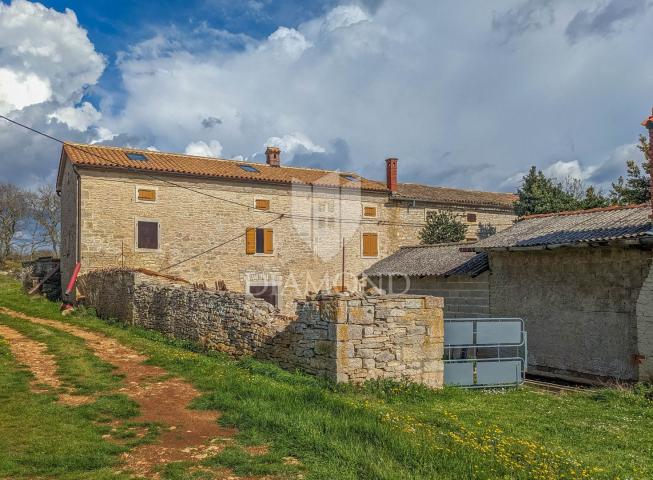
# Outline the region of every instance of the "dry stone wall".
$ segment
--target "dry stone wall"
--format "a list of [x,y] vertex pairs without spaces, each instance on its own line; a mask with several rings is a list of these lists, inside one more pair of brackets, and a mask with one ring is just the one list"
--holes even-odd
[[442,298],[412,295],[367,296],[360,294],[337,294],[313,295],[296,302],[296,316],[280,315],[269,303],[246,294],[203,290],[137,272],[117,269],[89,272],[80,279],[80,290],[101,317],[119,319],[127,323],[159,331],[177,338],[196,342],[206,348],[225,352],[235,356],[245,355],[273,361],[284,368],[326,377],[335,381],[359,383],[371,379],[405,379],[439,388],[443,381],[443,329]]

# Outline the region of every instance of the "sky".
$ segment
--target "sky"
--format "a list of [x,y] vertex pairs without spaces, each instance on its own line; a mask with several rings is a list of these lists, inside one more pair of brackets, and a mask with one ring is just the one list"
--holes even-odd
[[[625,160],[642,158],[635,145],[643,129],[640,124],[653,107],[653,64],[650,60],[650,44],[653,39],[653,2],[649,0],[353,0],[247,0],[126,1],[108,0],[0,1],[0,113],[64,140],[154,149],[255,162],[263,162],[266,145],[280,146],[283,164],[357,172],[369,178],[384,179],[386,157],[399,157],[399,181],[498,191],[514,191],[531,164],[560,179],[570,176],[608,189],[611,181],[624,172]],[[0,179],[30,188],[55,180],[61,145],[12,126],[0,118]]]

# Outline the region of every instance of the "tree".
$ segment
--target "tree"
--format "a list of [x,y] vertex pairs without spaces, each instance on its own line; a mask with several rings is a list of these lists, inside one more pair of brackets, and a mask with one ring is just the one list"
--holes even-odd
[[545,176],[542,171],[538,171],[535,166],[532,166],[527,174],[522,178],[522,184],[517,193],[518,198],[514,203],[515,211],[518,216],[522,216],[534,214],[556,212],[568,210],[573,210],[579,208],[579,203],[572,192],[566,191],[572,188],[576,188],[575,183],[565,191],[563,184]]
[[426,223],[419,234],[422,244],[432,244],[450,242],[458,242],[464,240],[468,227],[467,225],[462,223],[455,214],[444,211],[429,214]]
[[52,248],[52,252],[56,257],[59,253],[61,206],[60,199],[56,192],[54,187],[50,184],[40,186],[37,192],[29,195],[30,215],[34,221],[42,230],[43,236],[47,238]]
[[14,185],[3,182],[0,186],[0,265],[4,264],[11,252],[12,245],[20,224],[28,214],[28,204],[25,192]]
[[616,182],[612,183],[612,188],[610,192],[610,200],[616,204],[639,204],[647,202],[650,198],[650,165],[649,167],[650,155],[649,144],[644,136],[640,135],[638,149],[643,153],[644,157],[640,167],[635,160],[629,160],[626,162],[627,168],[626,179],[621,175]]

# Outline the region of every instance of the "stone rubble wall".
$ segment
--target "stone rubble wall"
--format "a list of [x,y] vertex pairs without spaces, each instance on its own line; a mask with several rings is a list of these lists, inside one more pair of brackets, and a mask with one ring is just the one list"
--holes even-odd
[[441,387],[443,382],[443,300],[436,297],[408,295],[367,296],[360,294],[327,294],[313,295],[296,302],[296,316],[280,315],[269,303],[246,294],[203,290],[142,273],[118,269],[92,271],[81,277],[79,287],[87,302],[102,318],[114,318],[178,338],[195,342],[206,348],[238,356],[244,355],[272,361],[289,370],[299,370],[340,382],[360,383],[372,379],[404,379],[434,387]]

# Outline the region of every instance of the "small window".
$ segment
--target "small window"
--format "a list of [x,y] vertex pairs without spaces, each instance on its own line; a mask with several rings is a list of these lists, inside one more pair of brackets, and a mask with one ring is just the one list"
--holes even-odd
[[253,295],[256,298],[260,298],[271,304],[276,307],[278,306],[279,295],[278,294],[278,285],[251,285],[249,288],[249,293]]
[[251,172],[258,173],[259,171],[258,169],[250,165],[239,165],[239,167],[243,170],[247,172]]
[[255,202],[255,207],[257,210],[268,211],[270,208],[270,200],[264,199],[256,199]]
[[127,157],[131,160],[138,161],[147,161],[147,157],[144,154],[140,153],[133,152],[130,152],[126,153]]
[[377,211],[376,207],[371,207],[367,206],[363,208],[363,213],[364,217],[376,217],[377,215]]
[[362,233],[362,257],[378,257],[378,233]]
[[477,221],[477,215],[474,213],[467,213],[467,222],[468,222],[472,223]]
[[159,223],[154,221],[137,221],[137,249],[148,249],[157,250],[159,247]]
[[358,181],[358,180],[355,176],[347,174],[342,174],[341,177],[346,180],[353,182]]
[[156,190],[150,189],[140,189],[139,187],[138,192],[138,197],[137,197],[139,201],[148,202],[155,202],[156,200]]
[[255,228],[248,228],[246,231],[246,254],[250,255],[259,254],[270,255],[274,253],[273,238],[273,229]]

